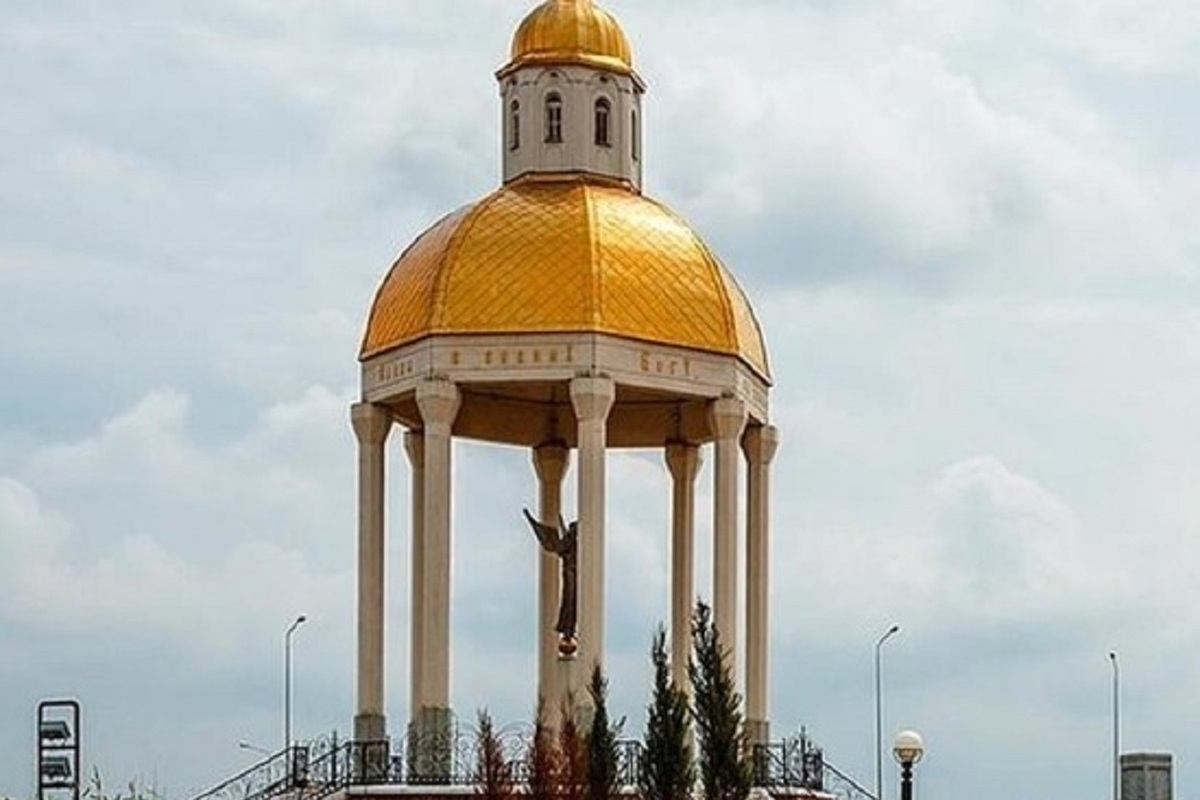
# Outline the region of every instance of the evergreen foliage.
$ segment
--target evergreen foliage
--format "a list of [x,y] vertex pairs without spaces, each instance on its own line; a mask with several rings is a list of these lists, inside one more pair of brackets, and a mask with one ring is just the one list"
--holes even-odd
[[687,669],[693,688],[693,717],[698,737],[700,781],[705,800],[746,800],[752,784],[752,765],[748,759],[740,696],[735,689],[728,651],[723,647],[708,606],[702,602],[697,604],[692,621],[693,652]]
[[689,800],[695,778],[695,767],[690,738],[689,712],[687,696],[671,679],[670,664],[666,648],[666,630],[660,625],[652,643],[651,657],[654,668],[654,685],[652,698],[649,706],[644,741],[643,760],[639,777],[639,784],[643,800]]
[[588,689],[592,704],[592,714],[590,728],[587,739],[587,800],[609,800],[618,793],[618,760],[617,741],[622,723],[610,724],[607,705],[608,685],[600,667],[597,663],[593,669]]
[[507,800],[515,795],[515,778],[512,767],[505,755],[500,737],[496,734],[490,714],[485,710],[479,710],[478,717],[475,781],[477,795],[488,800]]
[[588,762],[587,737],[581,729],[575,714],[576,704],[573,695],[568,695],[560,714],[560,726],[557,734],[560,765],[556,787],[556,800],[585,800],[587,794]]
[[544,702],[539,700],[534,726],[533,736],[530,741],[526,757],[528,776],[528,795],[531,800],[556,800],[563,770],[562,759],[554,731],[547,718]]
[[128,782],[125,793],[120,790],[111,793],[106,790],[102,777],[98,768],[94,766],[91,774],[81,788],[80,797],[84,800],[152,800],[159,795],[154,788],[145,786],[143,781],[135,779]]

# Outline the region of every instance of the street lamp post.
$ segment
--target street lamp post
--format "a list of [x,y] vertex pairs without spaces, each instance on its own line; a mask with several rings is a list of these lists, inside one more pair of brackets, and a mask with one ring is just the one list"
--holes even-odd
[[901,767],[901,795],[900,800],[913,800],[913,766],[921,760],[925,750],[922,738],[917,732],[905,730],[896,736],[893,747],[893,755]]
[[256,753],[270,758],[273,754],[268,750],[243,740],[238,742],[238,749]]
[[1120,800],[1120,778],[1119,763],[1120,741],[1120,673],[1118,656],[1116,651],[1110,651],[1109,656],[1112,668],[1112,800]]
[[874,644],[875,734],[875,795],[878,800],[883,800],[882,787],[882,710],[881,687],[881,647],[891,637],[899,632],[901,627],[897,624],[893,624]]
[[284,751],[288,750],[292,746],[291,723],[291,706],[292,702],[291,679],[291,642],[292,636],[298,627],[307,620],[305,615],[299,615],[291,624],[286,631],[284,653],[285,657],[284,674]]

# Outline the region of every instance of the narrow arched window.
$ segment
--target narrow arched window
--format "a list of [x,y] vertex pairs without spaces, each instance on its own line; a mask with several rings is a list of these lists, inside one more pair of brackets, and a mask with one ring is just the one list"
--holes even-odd
[[595,145],[607,147],[611,145],[610,117],[611,111],[611,105],[607,99],[601,98],[595,102]]
[[562,125],[562,116],[563,106],[561,98],[556,92],[547,96],[545,103],[545,142],[550,143],[559,143],[563,142]]
[[513,100],[510,107],[510,149],[514,151],[519,149],[521,140],[520,121],[520,104],[518,100]]
[[631,149],[633,161],[640,160],[640,126],[639,117],[636,109],[631,116]]

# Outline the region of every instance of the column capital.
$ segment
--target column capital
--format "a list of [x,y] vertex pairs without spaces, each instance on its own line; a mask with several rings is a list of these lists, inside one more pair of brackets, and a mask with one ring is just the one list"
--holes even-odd
[[748,463],[752,466],[769,466],[773,460],[777,450],[779,442],[778,429],[774,426],[764,426],[756,425],[747,428],[742,438],[742,447]]
[[735,439],[740,436],[746,424],[747,418],[747,411],[746,404],[740,399],[733,397],[722,397],[709,404],[709,419],[712,431],[716,439],[721,440]]
[[670,473],[675,483],[693,483],[703,462],[698,445],[682,442],[672,442],[665,447],[665,459]]
[[415,470],[421,470],[424,464],[425,440],[423,432],[419,430],[406,430],[403,437],[404,448],[409,460],[411,467]]
[[391,430],[393,419],[391,412],[382,406],[370,403],[356,403],[351,406],[351,420],[353,429],[360,444],[365,445],[381,445],[385,443]]
[[570,382],[570,396],[577,420],[581,422],[602,420],[606,420],[615,400],[615,383],[606,376],[580,376]]
[[461,404],[461,395],[456,385],[448,380],[435,379],[424,381],[417,386],[415,396],[419,411],[426,431],[432,434],[448,436]]
[[570,451],[564,443],[555,441],[541,444],[534,448],[532,452],[532,461],[539,481],[544,484],[561,484],[570,459]]

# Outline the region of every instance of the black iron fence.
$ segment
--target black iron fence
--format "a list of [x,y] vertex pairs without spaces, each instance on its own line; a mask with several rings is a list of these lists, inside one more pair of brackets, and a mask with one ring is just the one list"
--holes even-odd
[[826,778],[824,789],[829,793],[846,800],[877,800],[874,794],[862,786],[850,776],[829,762],[825,762]]
[[797,737],[767,744],[755,745],[752,750],[752,764],[754,785],[769,789],[778,788],[822,790],[824,785],[824,766],[823,751],[812,742],[805,732],[801,731]]
[[[436,735],[410,735],[393,744],[390,740],[370,741],[339,741],[336,735],[281,751],[192,800],[261,800],[286,794],[289,800],[320,800],[350,786],[390,785],[407,786],[474,786],[480,784],[480,755],[475,732],[463,733],[456,728]],[[755,785],[769,789],[827,791],[848,800],[876,800],[860,784],[824,760],[823,753],[802,730],[798,736],[753,747],[750,754]],[[528,728],[512,727],[499,731],[497,737],[507,779],[518,787],[529,784],[529,756],[532,733]],[[618,741],[618,783],[624,790],[638,787],[645,750],[639,740]]]
[[268,757],[215,787],[197,796],[194,800],[257,800],[285,793],[296,788],[308,771],[308,748],[300,746],[286,749]]
[[642,743],[636,740],[619,740],[617,744],[617,784],[623,789],[637,787],[640,782],[644,750]]

